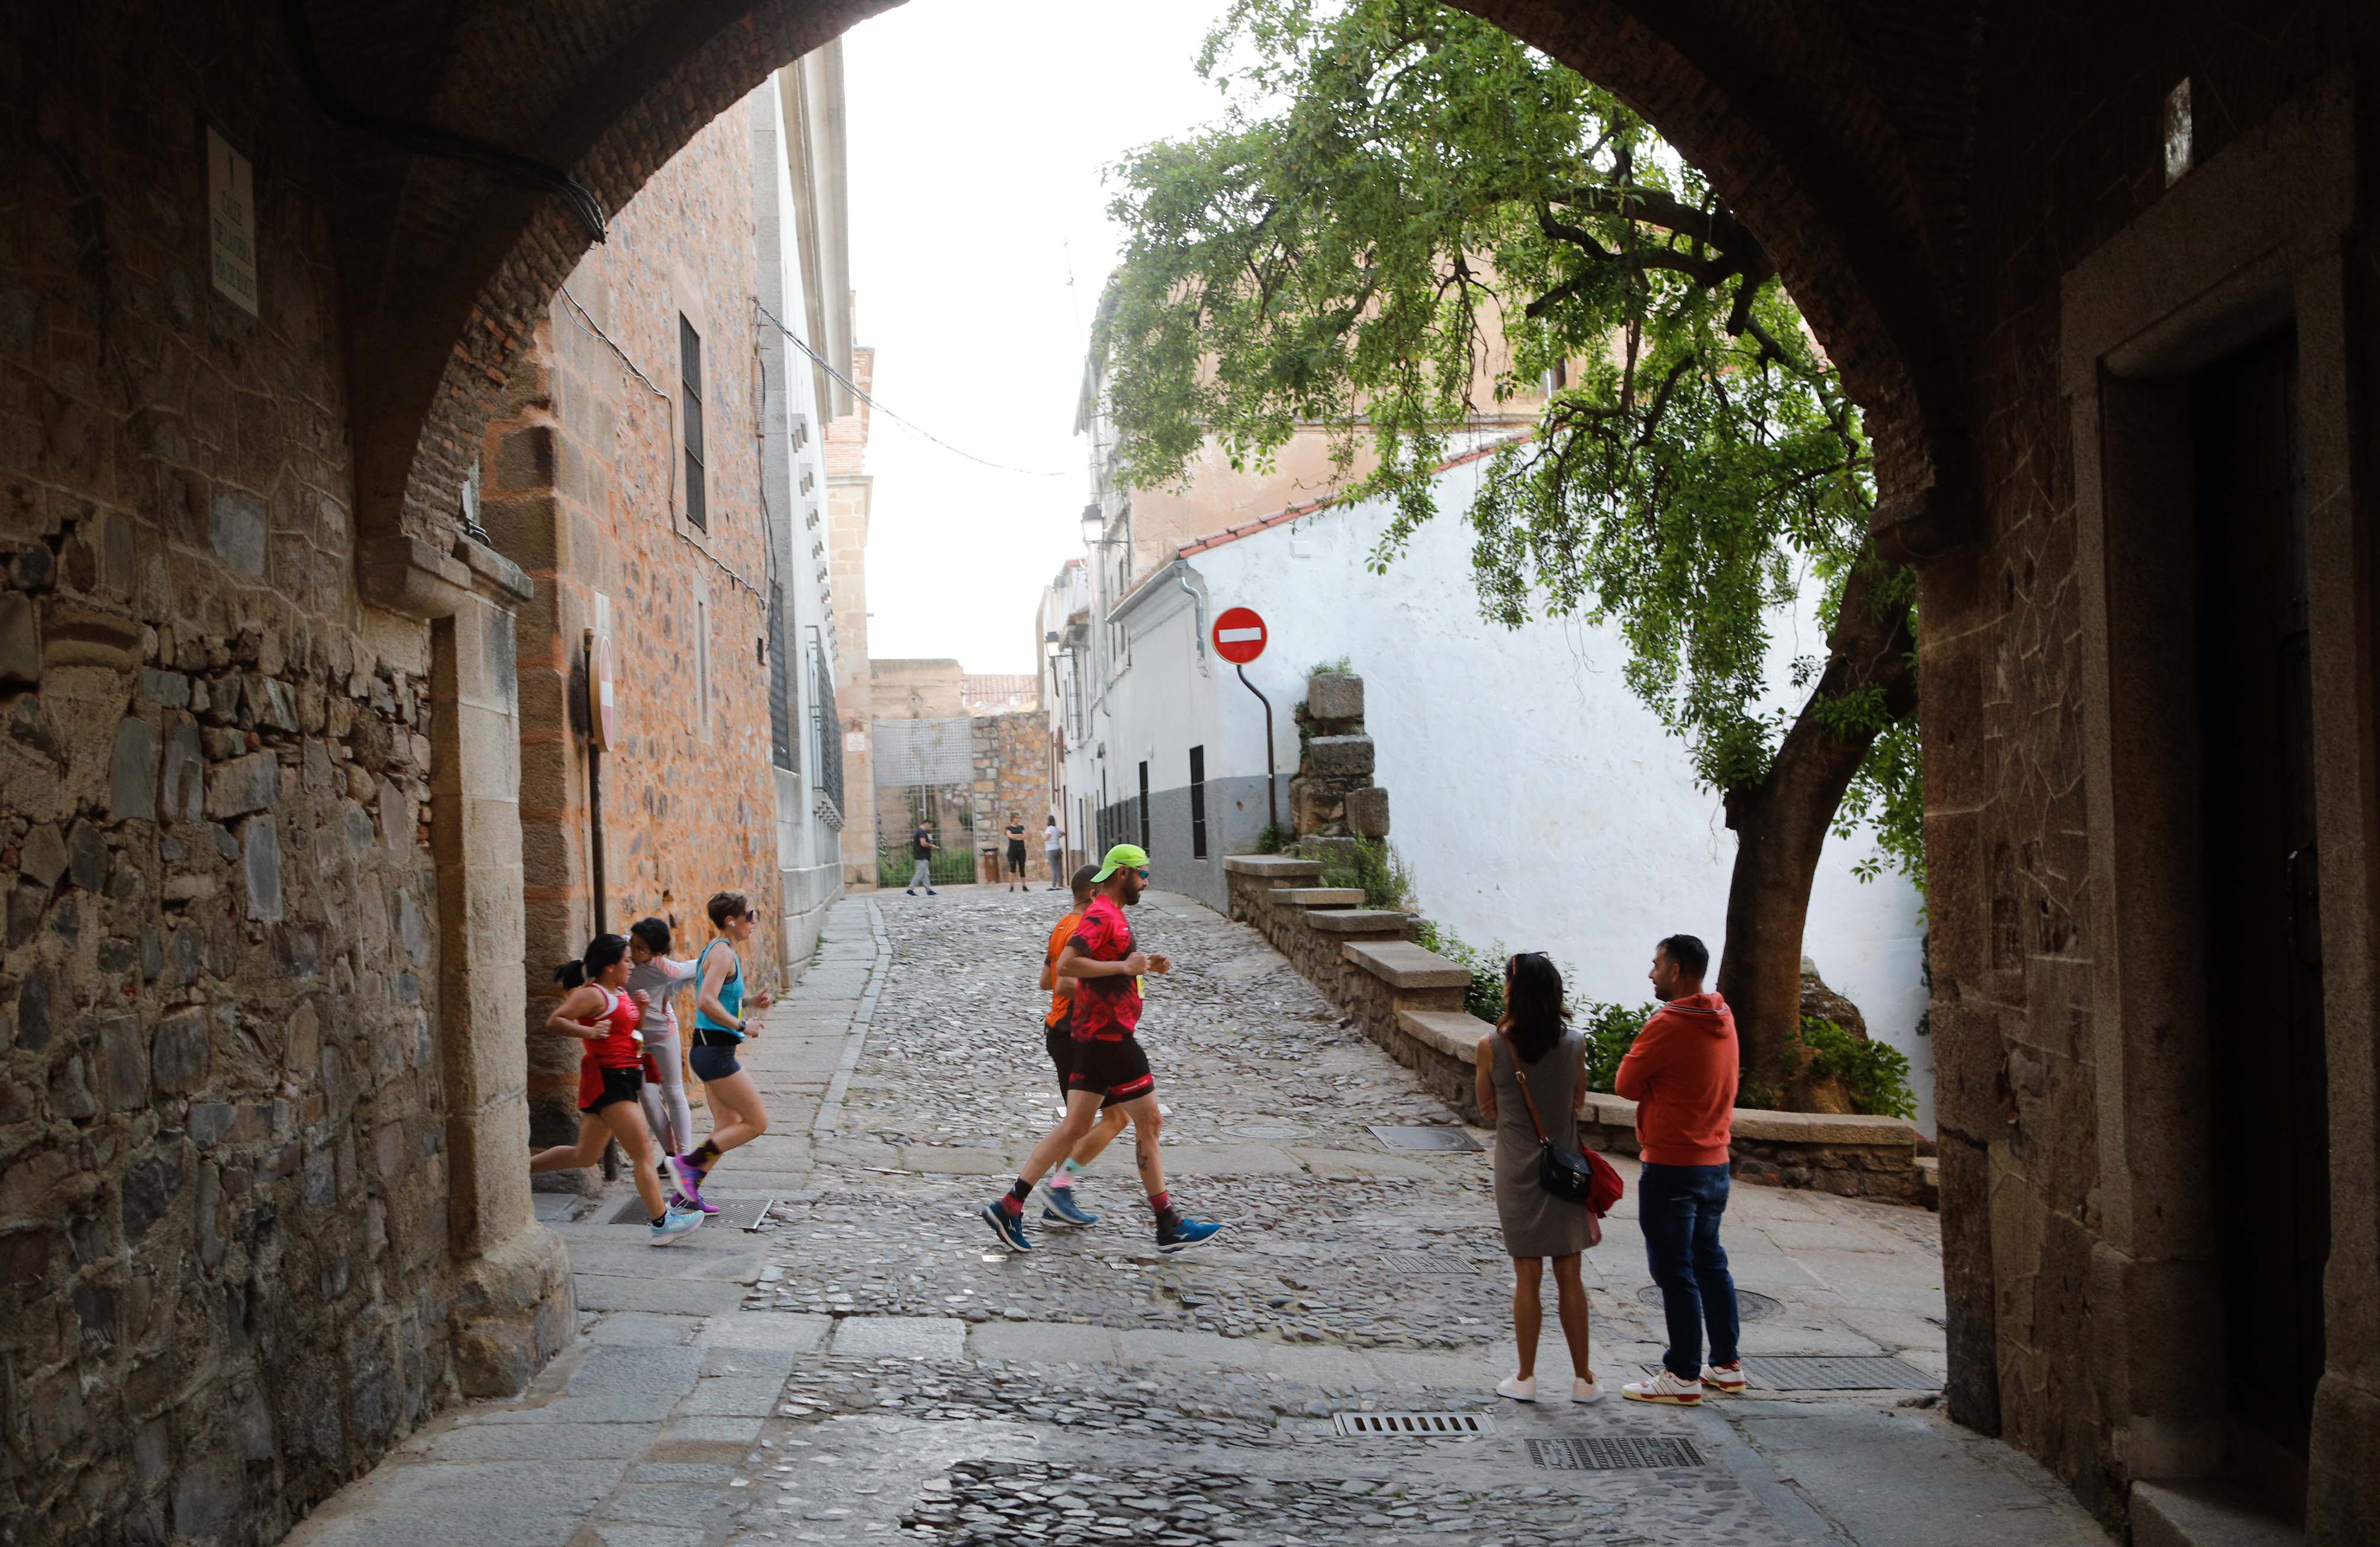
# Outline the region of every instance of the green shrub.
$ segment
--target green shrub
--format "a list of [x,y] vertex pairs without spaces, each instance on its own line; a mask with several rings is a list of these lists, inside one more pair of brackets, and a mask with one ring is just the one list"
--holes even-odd
[[1835,1022],[1816,1017],[1803,1017],[1799,1037],[1807,1060],[1806,1070],[1813,1078],[1840,1080],[1845,1087],[1856,1113],[1909,1119],[1916,1116],[1917,1105],[1909,1079],[1911,1065],[1905,1055],[1883,1041],[1856,1038]]
[[1658,1007],[1653,1005],[1630,1006],[1585,1001],[1574,1007],[1573,1022],[1586,1038],[1585,1071],[1587,1090],[1611,1094],[1617,1068],[1644,1025]]
[[1414,883],[1408,867],[1384,839],[1357,838],[1349,846],[1336,844],[1309,855],[1325,860],[1319,885],[1337,888],[1359,888],[1365,893],[1366,907],[1388,909],[1409,909],[1413,905]]
[[1257,835],[1255,852],[1261,854],[1280,854],[1287,847],[1293,836],[1289,828],[1278,822],[1268,822]]

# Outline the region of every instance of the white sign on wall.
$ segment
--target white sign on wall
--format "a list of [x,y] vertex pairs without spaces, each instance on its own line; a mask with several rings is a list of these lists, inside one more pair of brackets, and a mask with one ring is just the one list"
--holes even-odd
[[211,127],[208,131],[208,190],[213,287],[253,316],[259,314],[252,165]]

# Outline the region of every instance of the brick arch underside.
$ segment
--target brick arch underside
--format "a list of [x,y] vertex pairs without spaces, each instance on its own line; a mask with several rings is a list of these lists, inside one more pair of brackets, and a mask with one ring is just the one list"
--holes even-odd
[[[1459,0],[1620,95],[1693,160],[1762,240],[1864,413],[1878,463],[1880,535],[1899,551],[1917,555],[1958,545],[1971,531],[1972,481],[1954,472],[1960,415],[1949,319],[1964,232],[1956,224],[1976,30],[1948,3],[1922,23],[1854,27],[1861,7],[1759,0]],[[358,499],[369,584],[373,547],[413,538],[450,545],[460,488],[509,369],[553,293],[590,244],[558,200],[516,190],[455,162],[399,159],[388,190],[351,195],[344,281],[353,325]],[[889,6],[889,0],[728,0],[665,6],[655,0],[534,0],[456,38],[440,81],[414,94],[435,121],[499,140],[566,166],[615,210],[694,135],[780,67]],[[324,28],[324,55],[335,74],[343,66],[336,27]]]

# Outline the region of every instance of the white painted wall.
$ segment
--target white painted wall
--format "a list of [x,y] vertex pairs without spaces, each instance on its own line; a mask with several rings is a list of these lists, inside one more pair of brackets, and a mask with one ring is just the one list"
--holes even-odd
[[[1297,736],[1288,714],[1313,664],[1344,655],[1366,683],[1366,726],[1377,748],[1376,780],[1390,793],[1392,844],[1415,874],[1422,908],[1476,946],[1547,950],[1565,968],[1573,997],[1633,1004],[1650,997],[1645,973],[1657,938],[1692,932],[1720,950],[1733,843],[1716,794],[1695,789],[1682,749],[1623,684],[1624,646],[1615,631],[1573,621],[1508,630],[1479,617],[1462,511],[1477,485],[1480,463],[1445,473],[1437,519],[1384,578],[1365,566],[1390,513],[1378,503],[1334,507],[1184,560],[1208,594],[1208,618],[1227,605],[1254,606],[1269,622],[1270,645],[1248,676],[1274,700],[1281,773],[1294,771]],[[1154,750],[1153,788],[1186,781],[1186,747],[1205,743],[1209,780],[1264,772],[1261,710],[1224,663],[1196,660],[1190,600],[1165,576],[1127,608],[1132,665],[1114,683],[1092,740],[1106,739],[1111,792]],[[1815,885],[1804,947],[1830,985],[1862,1007],[1873,1034],[1909,1054],[1924,1127],[1932,1131],[1933,1055],[1915,1029],[1923,1011],[1920,897],[1898,874],[1862,883],[1851,868],[1874,851],[1864,836],[1830,842]],[[1815,623],[1805,617],[1779,654],[1781,660],[1824,649]],[[1098,775],[1087,757],[1076,779]]]

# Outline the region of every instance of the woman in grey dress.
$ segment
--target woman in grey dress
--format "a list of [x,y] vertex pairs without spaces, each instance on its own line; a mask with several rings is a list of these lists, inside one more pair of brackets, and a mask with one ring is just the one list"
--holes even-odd
[[1518,1374],[1499,1383],[1498,1395],[1522,1401],[1537,1401],[1535,1364],[1542,1321],[1540,1290],[1543,1261],[1551,1259],[1558,1292],[1558,1310],[1575,1371],[1570,1400],[1592,1404],[1603,1396],[1592,1371],[1587,1302],[1581,1276],[1581,1253],[1601,1240],[1599,1222],[1585,1205],[1563,1201],[1545,1192],[1538,1182],[1540,1143],[1530,1113],[1531,1097],[1548,1139],[1563,1149],[1576,1150],[1576,1118],[1585,1103],[1585,1038],[1569,1025],[1560,974],[1543,954],[1524,953],[1506,962],[1506,1011],[1493,1032],[1478,1040],[1475,1091],[1483,1117],[1495,1127],[1494,1190],[1503,1237],[1515,1270],[1513,1310],[1519,1360]]

